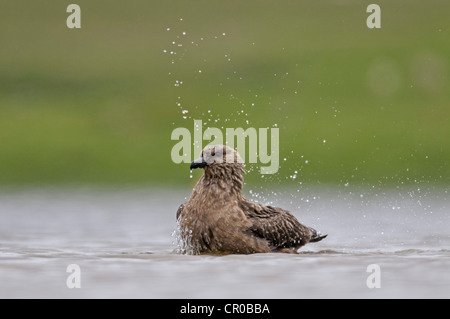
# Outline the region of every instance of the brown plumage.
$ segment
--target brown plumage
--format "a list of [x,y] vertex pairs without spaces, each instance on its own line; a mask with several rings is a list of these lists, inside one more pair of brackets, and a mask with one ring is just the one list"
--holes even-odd
[[209,253],[238,253],[295,252],[299,248],[309,242],[318,242],[328,235],[323,236],[315,230],[302,224],[289,212],[280,208],[263,205],[246,200],[242,194],[244,167],[242,159],[236,151],[226,145],[206,146],[202,151],[201,158],[191,163],[191,169],[198,168],[204,168],[204,173],[195,186],[188,202],[180,206],[177,212],[177,217],[181,247],[184,252],[192,254]]

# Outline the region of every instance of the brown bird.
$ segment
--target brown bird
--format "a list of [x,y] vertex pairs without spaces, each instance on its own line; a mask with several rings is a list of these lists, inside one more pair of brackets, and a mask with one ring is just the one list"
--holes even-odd
[[176,215],[179,228],[179,240],[182,252],[190,254],[213,253],[223,254],[230,253],[248,254],[253,253],[282,252],[294,253],[302,246],[310,242],[317,242],[326,237],[310,227],[301,224],[289,211],[277,207],[267,206],[246,200],[242,194],[244,167],[242,159],[234,149],[224,145],[206,146],[202,152],[200,158],[191,163],[190,169],[203,168],[204,173],[195,186],[188,202],[180,206]]

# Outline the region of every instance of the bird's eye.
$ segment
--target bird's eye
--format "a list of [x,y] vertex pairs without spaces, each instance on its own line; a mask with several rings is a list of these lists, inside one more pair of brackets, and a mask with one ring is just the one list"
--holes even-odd
[[214,148],[211,152],[211,156],[215,156],[215,151]]

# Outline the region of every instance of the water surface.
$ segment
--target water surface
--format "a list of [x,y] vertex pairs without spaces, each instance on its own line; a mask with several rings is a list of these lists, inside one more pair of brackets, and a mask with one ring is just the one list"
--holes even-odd
[[[0,196],[0,298],[450,298],[450,209],[447,191],[442,189],[425,192],[392,190],[378,193],[364,193],[347,190],[341,191],[312,190],[301,195],[292,190],[283,190],[271,199],[273,204],[290,209],[303,222],[330,235],[324,241],[304,246],[297,255],[281,254],[230,255],[222,256],[193,256],[177,254],[172,234],[176,226],[175,213],[180,203],[184,202],[190,191],[143,189],[106,191],[80,190],[51,190],[3,191]],[[68,289],[66,282],[69,275],[66,271],[69,264],[78,264],[81,271],[81,288]],[[381,288],[368,288],[366,281],[369,274],[366,267],[371,264],[379,264],[381,272]]]

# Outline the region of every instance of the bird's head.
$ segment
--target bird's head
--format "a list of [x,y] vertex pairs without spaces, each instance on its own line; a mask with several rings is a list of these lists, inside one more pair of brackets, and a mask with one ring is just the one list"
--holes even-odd
[[207,177],[220,177],[224,178],[228,176],[236,175],[241,176],[244,174],[244,162],[238,152],[226,145],[207,145],[202,151],[200,157],[192,162],[189,169],[203,168]]

